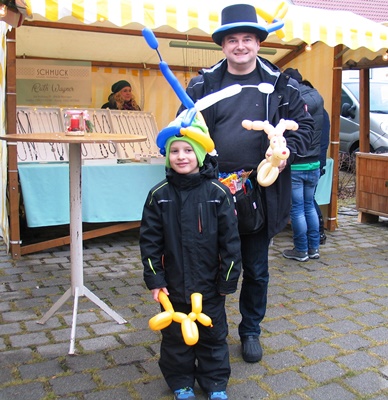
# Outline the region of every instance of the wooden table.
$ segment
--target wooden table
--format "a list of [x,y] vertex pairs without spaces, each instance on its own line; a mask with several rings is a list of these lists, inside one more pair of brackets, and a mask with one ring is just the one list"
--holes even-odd
[[17,141],[29,142],[68,143],[69,147],[70,219],[70,251],[71,273],[71,285],[67,291],[60,297],[37,323],[44,324],[72,295],[74,299],[72,325],[70,340],[69,354],[74,354],[76,328],[78,305],[78,297],[85,296],[99,307],[120,324],[128,322],[108,306],[84,285],[83,262],[82,217],[82,168],[81,145],[84,143],[105,143],[109,142],[118,143],[139,142],[146,141],[147,137],[143,136],[122,134],[85,133],[85,135],[67,135],[64,133],[29,133],[27,134],[9,134],[4,136],[0,136],[0,140],[6,140],[9,145]]

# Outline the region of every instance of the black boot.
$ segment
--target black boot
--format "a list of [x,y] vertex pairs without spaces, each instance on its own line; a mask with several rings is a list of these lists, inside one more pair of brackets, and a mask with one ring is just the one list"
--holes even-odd
[[326,238],[327,238],[324,232],[320,233],[320,245],[324,245],[326,242]]
[[324,221],[322,215],[319,215],[319,222],[320,240],[320,245],[324,245],[326,241],[326,235],[324,231]]

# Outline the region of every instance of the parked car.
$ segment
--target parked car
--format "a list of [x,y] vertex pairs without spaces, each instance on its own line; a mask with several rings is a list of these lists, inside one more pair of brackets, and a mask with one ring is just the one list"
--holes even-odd
[[[359,151],[359,120],[360,116],[359,91],[359,80],[349,80],[342,83],[341,113],[340,130],[340,152],[345,153],[354,159],[355,152]],[[388,81],[376,81],[370,80],[370,152],[383,153],[388,153]]]

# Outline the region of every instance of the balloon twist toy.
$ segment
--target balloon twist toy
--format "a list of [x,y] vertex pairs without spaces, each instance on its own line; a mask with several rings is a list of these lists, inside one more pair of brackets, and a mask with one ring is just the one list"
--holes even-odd
[[258,165],[257,172],[257,181],[261,186],[266,187],[274,183],[279,174],[279,166],[281,161],[287,159],[290,153],[288,148],[286,146],[286,140],[283,135],[285,130],[298,130],[298,124],[294,121],[281,119],[275,128],[267,121],[254,121],[246,120],[242,121],[242,126],[248,130],[264,130],[270,141],[270,145],[266,152],[266,158]]
[[267,31],[270,32],[276,31],[276,35],[277,35],[279,39],[283,39],[285,37],[285,33],[282,29],[284,25],[282,19],[286,14],[288,10],[288,5],[285,1],[281,1],[272,14],[260,8],[256,7],[256,11],[258,15],[268,23],[272,23],[268,29],[267,27]]
[[191,296],[192,310],[188,315],[182,312],[175,312],[173,307],[167,295],[160,289],[158,296],[159,300],[165,311],[162,312],[156,315],[149,320],[149,327],[153,330],[161,330],[169,326],[174,321],[181,324],[181,329],[183,338],[186,344],[190,346],[194,345],[198,342],[199,336],[198,327],[195,322],[196,320],[205,326],[213,327],[211,318],[202,312],[202,294],[198,293],[193,293]]
[[182,125],[186,117],[188,111],[184,110],[180,115],[165,128],[160,131],[156,139],[156,143],[159,148],[162,155],[165,155],[165,146],[168,139],[173,136],[186,136],[201,144],[208,153],[213,154],[215,147],[214,143],[209,134],[208,128],[204,119],[200,111],[198,111],[190,125],[186,127]]

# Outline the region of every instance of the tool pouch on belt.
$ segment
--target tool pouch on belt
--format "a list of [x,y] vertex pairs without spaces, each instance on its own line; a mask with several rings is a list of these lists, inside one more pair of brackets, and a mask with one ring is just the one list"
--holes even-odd
[[240,235],[255,233],[259,231],[263,228],[265,220],[264,210],[261,198],[259,185],[256,183],[251,186],[248,186],[235,192],[233,196],[238,219],[238,227]]

